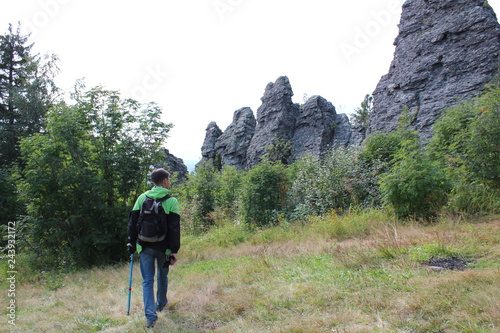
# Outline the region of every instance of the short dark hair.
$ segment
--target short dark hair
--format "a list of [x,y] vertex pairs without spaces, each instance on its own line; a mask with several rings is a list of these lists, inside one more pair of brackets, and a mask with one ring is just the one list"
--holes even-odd
[[166,170],[162,168],[158,168],[158,169],[153,170],[151,174],[151,179],[154,184],[157,185],[161,184],[165,178],[170,178],[170,173],[166,171]]

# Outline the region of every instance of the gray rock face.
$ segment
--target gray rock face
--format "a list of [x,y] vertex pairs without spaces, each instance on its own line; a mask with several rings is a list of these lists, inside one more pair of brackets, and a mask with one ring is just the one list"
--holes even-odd
[[322,155],[327,148],[332,144],[336,117],[336,111],[334,106],[324,98],[318,95],[310,97],[300,110],[294,131],[292,140],[291,155],[293,160],[307,152],[311,153],[317,156]]
[[261,99],[262,103],[257,112],[257,119],[254,118],[252,110],[247,107],[235,111],[232,122],[222,134],[215,122],[210,123],[207,128],[205,140],[202,147],[202,164],[210,161],[214,162],[220,160],[222,165],[233,165],[240,169],[249,168],[259,163],[266,152],[266,146],[273,144],[276,138],[288,141],[291,147],[288,162],[291,163],[306,152],[314,155],[321,156],[333,146],[338,145],[347,146],[355,134],[359,144],[364,137],[364,133],[361,129],[353,133],[348,117],[344,114],[337,114],[334,105],[320,96],[313,96],[301,107],[292,102],[293,91],[287,76],[281,76],[273,83],[268,84]]
[[222,165],[233,165],[240,169],[244,168],[246,161],[247,151],[255,132],[256,122],[253,112],[249,107],[244,107],[234,112],[233,121],[218,138],[215,145],[216,153],[221,156]]
[[492,8],[483,0],[408,0],[404,3],[399,29],[399,34],[394,43],[396,47],[389,73],[382,77],[373,94],[373,107],[368,132],[388,131],[394,129],[403,110],[407,107],[414,120],[412,124],[422,138],[431,138],[433,124],[444,109],[457,104],[461,100],[474,97],[497,72],[500,47],[500,27]]
[[266,153],[265,147],[273,142],[274,138],[278,138],[292,141],[295,126],[299,113],[299,107],[292,102],[293,92],[289,81],[286,76],[281,76],[274,83],[270,82],[267,86],[263,97],[261,98],[262,104],[257,111],[257,124],[254,135],[248,148],[247,155],[247,167],[251,167],[259,163],[262,156]]
[[256,122],[250,109],[244,108],[236,111],[231,125],[222,133],[215,123],[209,124],[202,150],[203,162],[220,156],[222,164],[234,165],[240,168],[249,168],[259,163],[268,146],[277,138],[291,142],[291,152],[287,162],[291,162],[306,152],[321,156],[331,147],[361,144],[368,133],[393,130],[397,125],[400,116],[407,107],[412,117],[412,125],[425,140],[432,136],[432,126],[444,109],[477,95],[498,71],[500,48],[500,26],[492,9],[485,0],[407,0],[404,5],[397,38],[394,43],[396,47],[393,60],[388,73],[381,78],[373,94],[373,106],[368,129],[361,126],[352,127],[346,114],[337,114],[332,104],[319,96],[312,96],[302,108],[292,102],[293,91],[287,77],[283,76],[267,85],[258,110]]
[[361,125],[357,125],[359,126],[353,126],[351,129],[351,135],[349,139],[349,144],[354,145],[359,145],[363,142],[366,137],[366,133],[367,129],[363,126]]
[[165,158],[163,162],[154,166],[160,169],[160,167],[164,168],[171,173],[177,173],[177,179],[181,181],[187,179],[188,171],[187,167],[181,158],[178,158],[170,153],[169,150],[164,148],[163,150],[165,154]]
[[207,126],[206,131],[205,139],[203,145],[201,149],[202,156],[202,160],[211,160],[215,158],[216,154],[216,144],[218,139],[222,134],[222,132],[218,126],[215,122],[212,122]]
[[336,147],[340,146],[345,147],[349,145],[351,139],[352,131],[352,127],[346,114],[337,114],[335,117],[335,121],[334,125],[335,127],[333,140],[332,145]]

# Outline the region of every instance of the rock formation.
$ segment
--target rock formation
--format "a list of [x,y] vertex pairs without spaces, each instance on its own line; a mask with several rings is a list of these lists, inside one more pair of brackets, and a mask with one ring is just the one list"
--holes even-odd
[[388,131],[394,129],[403,110],[407,108],[414,120],[412,124],[422,137],[428,139],[432,134],[432,126],[443,110],[456,104],[461,100],[473,97],[491,80],[498,70],[498,59],[500,47],[500,28],[495,13],[485,0],[408,0],[404,3],[399,28],[399,34],[394,43],[396,47],[393,60],[390,66],[389,73],[382,77],[373,94],[374,105],[370,119],[368,132]]
[[242,169],[246,164],[247,150],[254,135],[256,124],[256,120],[252,110],[248,107],[244,107],[234,112],[233,121],[217,139],[215,146],[216,154],[220,155],[222,164],[225,165],[232,165]]
[[335,107],[323,97],[315,95],[308,99],[304,105],[300,109],[293,135],[291,151],[291,155],[295,158],[309,152],[317,156],[322,155],[332,142],[334,135],[336,112]]
[[292,102],[293,92],[289,81],[286,76],[281,76],[274,83],[270,82],[265,89],[264,96],[261,98],[262,104],[257,111],[257,124],[254,135],[248,148],[247,155],[247,166],[250,167],[257,164],[265,153],[266,146],[272,143],[275,138],[291,141],[293,137],[294,130],[299,112],[299,107]]
[[235,165],[239,168],[248,168],[257,164],[266,152],[266,148],[277,139],[291,143],[288,162],[292,162],[306,152],[321,156],[331,147],[360,144],[368,133],[394,130],[402,113],[407,108],[412,118],[412,124],[425,140],[432,136],[432,126],[443,110],[456,104],[461,100],[476,96],[498,71],[500,48],[500,26],[492,9],[485,0],[407,0],[404,4],[397,38],[394,43],[396,47],[393,60],[388,73],[381,78],[373,94],[373,106],[368,129],[361,126],[352,127],[346,114],[337,114],[333,105],[320,96],[313,96],[302,107],[292,102],[293,92],[288,78],[284,76],[267,85],[262,99],[262,104],[257,111],[256,126],[250,108],[244,108],[235,112],[233,122],[223,134],[214,122],[208,126],[205,141],[202,148],[202,161],[219,160],[224,164]]
[[177,179],[181,181],[187,179],[188,170],[182,159],[176,157],[169,152],[169,150],[164,148],[163,150],[165,155],[164,161],[155,165],[155,167],[160,168],[160,167],[164,168],[172,174],[175,173],[177,174]]
[[202,160],[213,160],[216,156],[216,144],[218,139],[222,134],[222,132],[218,126],[215,122],[210,122],[206,129],[206,134],[205,139],[203,145],[201,149],[202,155]]
[[345,114],[336,114],[335,117],[333,126],[335,127],[333,139],[333,146],[339,146],[346,147],[351,143],[352,129],[348,116]]
[[266,147],[274,143],[276,139],[288,142],[290,146],[290,153],[287,160],[291,163],[306,152],[316,155],[322,155],[334,145],[346,146],[352,138],[352,133],[348,118],[345,114],[337,114],[334,106],[321,96],[312,96],[302,107],[292,102],[293,91],[287,76],[283,76],[268,84],[261,99],[262,104],[257,111],[257,119],[254,118],[252,110],[247,107],[235,111],[233,121],[222,134],[216,123],[212,122],[207,128],[205,139],[202,148],[202,163],[210,161],[224,165],[233,165],[240,169],[251,167],[259,163],[266,152]]

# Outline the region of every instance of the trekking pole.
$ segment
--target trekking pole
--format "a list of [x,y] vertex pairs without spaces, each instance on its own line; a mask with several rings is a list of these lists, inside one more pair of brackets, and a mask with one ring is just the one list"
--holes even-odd
[[129,275],[128,294],[127,311],[127,315],[131,314],[130,313],[131,294],[132,288],[132,284],[133,266],[133,260],[134,254],[130,254],[130,271]]

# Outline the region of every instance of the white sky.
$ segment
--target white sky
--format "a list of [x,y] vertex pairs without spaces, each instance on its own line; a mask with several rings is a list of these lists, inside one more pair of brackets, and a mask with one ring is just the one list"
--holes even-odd
[[[251,107],[255,115],[267,83],[284,74],[289,77],[294,93],[294,102],[302,103],[304,96],[320,95],[333,103],[339,113],[351,113],[359,106],[365,95],[373,92],[381,76],[387,74],[394,50],[393,42],[398,32],[397,26],[404,0],[369,0],[347,1],[320,0],[56,0],[0,0],[0,33],[6,33],[10,22],[17,28],[17,22],[21,21],[24,33],[31,32],[31,42],[35,42],[34,53],[55,53],[60,59],[59,65],[61,72],[56,81],[62,89],[69,91],[77,79],[85,77],[88,88],[98,85],[110,90],[119,90],[123,97],[132,97],[142,102],[154,101],[163,109],[164,121],[174,123],[165,147],[188,164],[201,158],[201,148],[208,123],[215,120],[221,129],[225,130],[232,120],[234,111],[245,106]],[[500,11],[500,0],[489,0],[490,6]]]

